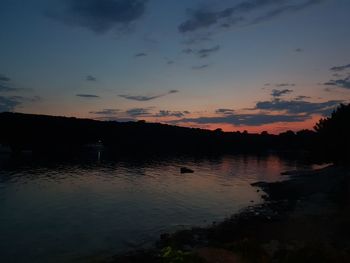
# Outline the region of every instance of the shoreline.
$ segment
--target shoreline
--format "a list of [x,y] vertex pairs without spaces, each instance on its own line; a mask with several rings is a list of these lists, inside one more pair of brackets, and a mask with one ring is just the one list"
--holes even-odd
[[122,263],[161,262],[248,262],[350,262],[350,242],[348,238],[350,231],[350,167],[332,165],[320,169],[308,171],[294,171],[287,174],[291,177],[285,181],[272,183],[258,182],[251,185],[262,192],[265,200],[263,204],[250,206],[220,223],[214,223],[207,227],[196,227],[186,230],[181,230],[171,234],[163,234],[152,249],[138,251],[117,255],[106,261],[92,261],[97,262]]

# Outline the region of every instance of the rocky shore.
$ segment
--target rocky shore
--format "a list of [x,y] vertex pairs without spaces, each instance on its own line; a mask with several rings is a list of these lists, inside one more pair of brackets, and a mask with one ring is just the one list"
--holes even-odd
[[205,228],[194,228],[177,232],[172,234],[163,234],[153,249],[133,252],[128,254],[115,256],[108,262],[127,263],[163,262],[168,263],[222,262],[251,263],[280,262],[284,263],[295,262],[350,262],[350,167],[333,165],[322,169],[304,172],[295,171],[289,174],[291,178],[287,181],[272,183],[258,182],[252,185],[262,193],[265,200],[264,204],[249,207],[221,223],[214,223],[210,226]]

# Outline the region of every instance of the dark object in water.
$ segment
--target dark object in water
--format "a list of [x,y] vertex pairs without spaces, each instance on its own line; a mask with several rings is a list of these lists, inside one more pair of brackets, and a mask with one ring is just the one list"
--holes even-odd
[[194,173],[194,171],[186,167],[181,167],[180,171],[182,174],[185,173]]

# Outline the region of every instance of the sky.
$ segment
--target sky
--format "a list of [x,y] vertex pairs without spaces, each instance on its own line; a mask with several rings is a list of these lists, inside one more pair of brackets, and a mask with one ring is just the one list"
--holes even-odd
[[289,130],[311,129],[321,117],[329,115],[338,104],[350,102],[350,0],[136,0],[0,0],[0,112],[16,112],[66,116],[102,120],[158,122],[189,127],[212,129],[221,128],[226,131],[240,131],[277,133]]

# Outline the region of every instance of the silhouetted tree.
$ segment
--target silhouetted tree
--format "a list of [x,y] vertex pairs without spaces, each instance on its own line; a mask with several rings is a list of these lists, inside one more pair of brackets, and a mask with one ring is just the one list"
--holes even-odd
[[330,157],[335,161],[342,160],[349,160],[350,154],[350,104],[347,105],[341,104],[329,117],[321,119],[314,127],[319,137],[320,148]]

